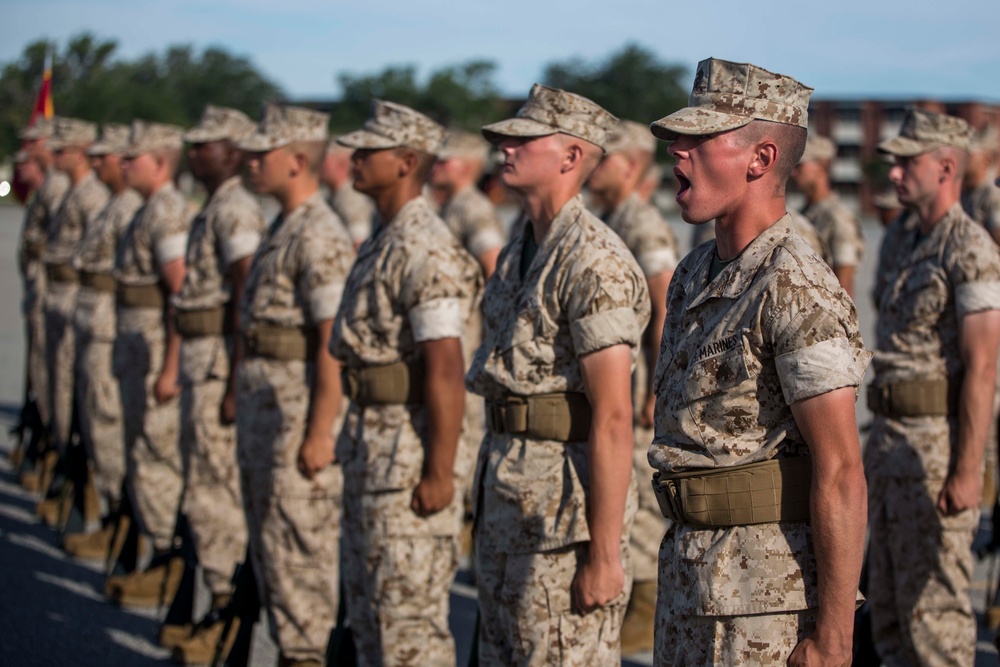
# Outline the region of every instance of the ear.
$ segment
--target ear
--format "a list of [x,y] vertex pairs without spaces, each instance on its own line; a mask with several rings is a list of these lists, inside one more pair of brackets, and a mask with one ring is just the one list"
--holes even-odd
[[769,139],[765,139],[755,145],[747,170],[747,175],[752,179],[758,179],[773,170],[777,163],[779,155],[779,149],[775,142]]
[[584,162],[585,154],[582,147],[577,142],[567,142],[564,149],[562,164],[561,169],[561,173],[566,173],[580,168]]
[[308,169],[308,160],[305,154],[299,151],[288,150],[288,172],[290,177],[295,177]]
[[943,183],[953,178],[957,172],[957,166],[954,157],[945,153],[940,157],[938,162],[939,166],[939,182]]
[[404,179],[412,173],[418,168],[419,160],[417,154],[411,150],[403,150],[398,155],[398,163],[397,172],[400,179]]

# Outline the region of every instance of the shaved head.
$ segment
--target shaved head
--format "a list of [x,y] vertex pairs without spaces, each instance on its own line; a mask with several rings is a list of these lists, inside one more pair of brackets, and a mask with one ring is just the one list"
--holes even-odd
[[778,148],[778,157],[774,170],[779,183],[780,195],[783,196],[786,183],[804,153],[807,136],[807,129],[797,126],[769,121],[755,120],[737,131],[745,146],[757,144],[766,140],[772,140]]

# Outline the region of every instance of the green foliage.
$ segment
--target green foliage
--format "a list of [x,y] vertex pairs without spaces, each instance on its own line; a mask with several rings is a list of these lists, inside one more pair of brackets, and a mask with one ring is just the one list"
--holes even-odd
[[503,115],[504,107],[494,80],[497,64],[483,60],[472,60],[458,65],[445,67],[432,72],[425,83],[418,81],[416,68],[412,65],[387,67],[379,73],[363,75],[342,74],[337,78],[343,90],[342,98],[331,108],[331,126],[340,132],[355,129],[363,123],[370,113],[371,99],[376,98],[394,101],[417,109],[445,125],[475,130]]
[[[71,39],[63,49],[56,49],[53,59],[53,102],[57,114],[97,121],[129,122],[133,117],[188,126],[196,123],[205,105],[209,103],[241,109],[256,118],[264,101],[283,97],[281,89],[257,71],[249,59],[231,55],[220,48],[209,48],[199,53],[189,46],[172,46],[162,54],[151,53],[132,60],[114,59],[117,43],[84,33]],[[19,59],[6,65],[0,74],[0,155],[10,155],[19,145],[16,135],[28,120],[43,73],[46,43],[38,41],[27,46]]]

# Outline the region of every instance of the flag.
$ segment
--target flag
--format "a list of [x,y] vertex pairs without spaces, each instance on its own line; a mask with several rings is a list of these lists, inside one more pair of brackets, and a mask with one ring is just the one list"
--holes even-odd
[[47,119],[52,119],[54,112],[52,97],[52,56],[51,51],[47,49],[44,64],[44,70],[41,83],[29,121],[29,126],[33,125],[36,119],[40,116]]

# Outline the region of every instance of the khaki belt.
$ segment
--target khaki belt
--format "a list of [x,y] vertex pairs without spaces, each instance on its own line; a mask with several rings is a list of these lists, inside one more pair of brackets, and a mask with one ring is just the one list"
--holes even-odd
[[128,285],[119,283],[117,290],[117,300],[119,305],[129,308],[157,308],[162,309],[165,304],[165,300],[163,292],[158,284],[144,285]]
[[317,339],[314,331],[307,332],[300,328],[293,328],[270,326],[258,326],[244,334],[245,348],[248,355],[283,361],[309,361],[314,354],[317,346]]
[[177,330],[182,336],[191,338],[200,336],[221,335],[225,333],[225,319],[226,309],[224,305],[215,308],[186,311],[177,311],[175,321]]
[[24,244],[24,252],[28,259],[33,260],[40,260],[46,248],[46,241],[26,241]]
[[117,283],[112,274],[103,272],[98,272],[80,271],[79,275],[81,286],[89,288],[96,291],[114,293],[117,291]]
[[573,392],[524,396],[512,395],[498,401],[486,400],[486,415],[487,427],[496,434],[510,433],[532,438],[568,442],[589,440],[592,416],[590,403],[585,394]]
[[944,416],[956,413],[959,395],[959,383],[950,384],[944,379],[899,382],[885,385],[869,385],[867,393],[868,407],[873,413],[890,417],[939,416]]
[[657,472],[652,479],[653,489],[663,516],[676,522],[697,527],[725,527],[766,523],[810,521],[811,456],[777,459],[722,469],[688,471],[669,475]]
[[45,264],[47,278],[50,282],[65,283],[77,283],[79,280],[78,272],[68,263],[62,263],[58,264],[52,263]]
[[342,381],[344,392],[351,400],[361,406],[421,404],[424,402],[424,367],[422,362],[410,363],[400,361],[391,364],[370,366],[357,368],[345,367],[342,372]]

